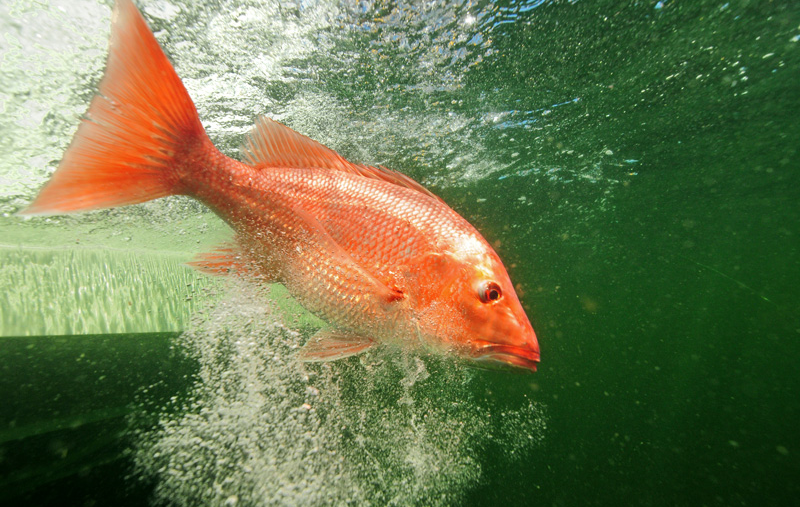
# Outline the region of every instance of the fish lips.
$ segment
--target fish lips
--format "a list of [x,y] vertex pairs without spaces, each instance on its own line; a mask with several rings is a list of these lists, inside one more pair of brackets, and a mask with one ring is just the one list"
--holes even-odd
[[540,361],[540,356],[539,351],[528,348],[509,345],[503,345],[491,344],[480,348],[473,353],[472,359],[477,362],[479,366],[494,369],[510,369],[516,371],[533,372],[537,370],[537,366]]

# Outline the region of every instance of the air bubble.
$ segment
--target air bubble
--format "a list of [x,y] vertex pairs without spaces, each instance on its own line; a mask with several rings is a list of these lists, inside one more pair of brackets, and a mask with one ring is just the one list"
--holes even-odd
[[477,450],[490,440],[501,445],[508,459],[519,456],[543,439],[543,407],[525,400],[523,408],[504,408],[502,418],[473,399],[471,384],[477,373],[448,356],[421,357],[415,353],[381,346],[356,358],[329,363],[303,364],[294,357],[295,351],[315,330],[297,331],[286,326],[284,318],[263,293],[240,280],[231,279],[226,294],[180,337],[177,347],[200,362],[196,380],[190,391],[158,412],[155,426],[150,413],[134,432],[133,456],[138,475],[155,483],[155,502],[181,506],[390,504],[449,505],[462,503],[470,488],[477,484],[483,472]]

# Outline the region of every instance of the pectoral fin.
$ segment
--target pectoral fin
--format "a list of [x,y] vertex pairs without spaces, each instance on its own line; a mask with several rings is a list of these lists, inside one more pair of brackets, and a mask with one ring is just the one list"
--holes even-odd
[[321,330],[311,337],[297,356],[304,362],[318,362],[333,361],[361,353],[377,343],[370,338],[336,330]]
[[[318,278],[327,278],[335,285],[339,283],[346,283],[363,288],[365,294],[374,297],[377,302],[383,304],[390,304],[405,298],[405,293],[395,284],[387,285],[354,259],[345,249],[334,240],[322,224],[312,215],[298,206],[291,209],[303,220],[305,228],[302,232],[298,231],[297,235],[304,234],[303,242],[306,248],[316,248],[317,252],[323,252],[327,262],[317,263],[310,267],[317,270]],[[336,273],[325,274],[320,272],[325,268],[325,264],[337,266]],[[342,273],[347,277],[347,282],[341,275]]]

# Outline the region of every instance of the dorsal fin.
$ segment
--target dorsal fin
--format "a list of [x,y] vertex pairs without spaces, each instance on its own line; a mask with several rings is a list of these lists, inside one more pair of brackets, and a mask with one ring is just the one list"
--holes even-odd
[[375,167],[351,163],[334,151],[278,122],[262,116],[257,121],[255,126],[246,138],[241,150],[246,162],[255,167],[314,168],[337,170],[391,183],[417,191],[440,200],[440,198],[406,175],[381,166]]
[[386,181],[391,183],[417,191],[443,202],[442,199],[420,184],[405,174],[380,166],[375,167],[371,166],[351,164],[351,168],[347,171],[354,173],[370,178]]
[[257,121],[255,126],[246,138],[242,150],[246,163],[256,167],[315,168],[343,169],[352,165],[336,152],[280,123],[262,116]]

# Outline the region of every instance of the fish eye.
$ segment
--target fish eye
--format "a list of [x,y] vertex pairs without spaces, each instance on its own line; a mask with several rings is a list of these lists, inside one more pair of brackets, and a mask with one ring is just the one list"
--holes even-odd
[[479,297],[483,303],[488,303],[493,302],[499,300],[502,296],[502,291],[500,287],[497,283],[491,281],[483,284],[479,292]]

